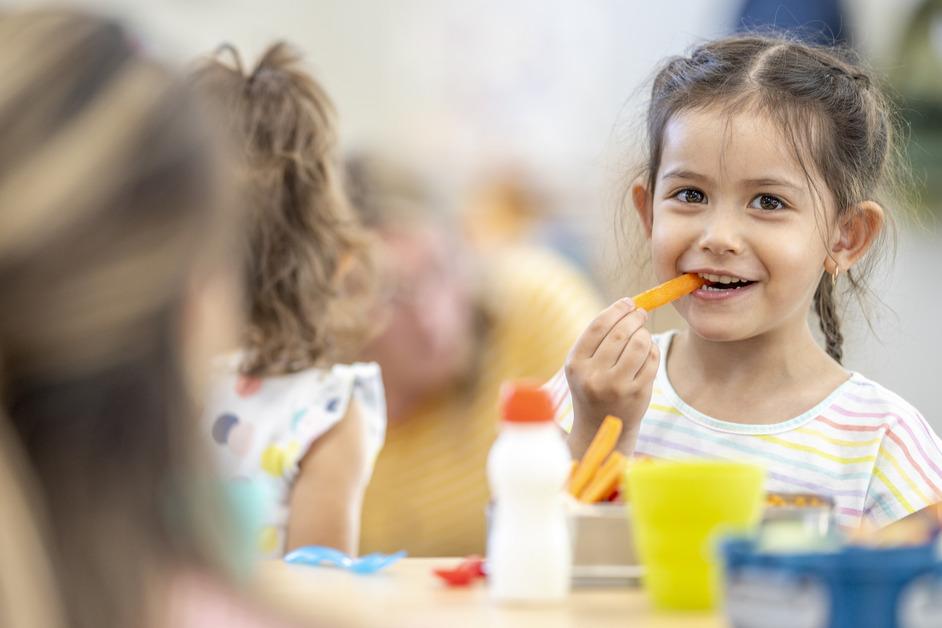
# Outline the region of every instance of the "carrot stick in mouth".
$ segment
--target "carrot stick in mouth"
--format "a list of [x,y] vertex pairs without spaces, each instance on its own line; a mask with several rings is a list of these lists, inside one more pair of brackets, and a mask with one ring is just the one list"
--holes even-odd
[[684,296],[696,290],[706,283],[704,279],[694,273],[687,273],[663,283],[632,298],[636,307],[641,308],[649,312]]

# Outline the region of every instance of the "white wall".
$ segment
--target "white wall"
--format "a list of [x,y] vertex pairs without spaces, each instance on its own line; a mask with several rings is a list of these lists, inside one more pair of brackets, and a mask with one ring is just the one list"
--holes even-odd
[[846,361],[848,367],[859,371],[893,390],[912,403],[922,412],[938,432],[942,434],[942,380],[939,364],[942,346],[942,229],[937,226],[902,229],[896,258],[874,281],[874,298],[870,298],[872,332],[857,308],[852,308],[848,315],[851,325],[845,341],[847,346]]

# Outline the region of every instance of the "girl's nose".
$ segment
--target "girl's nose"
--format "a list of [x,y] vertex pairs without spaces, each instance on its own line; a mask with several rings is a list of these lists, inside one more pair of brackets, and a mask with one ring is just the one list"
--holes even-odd
[[705,215],[703,228],[698,245],[701,249],[716,255],[735,254],[741,253],[743,249],[741,234],[741,218],[734,209],[719,207]]

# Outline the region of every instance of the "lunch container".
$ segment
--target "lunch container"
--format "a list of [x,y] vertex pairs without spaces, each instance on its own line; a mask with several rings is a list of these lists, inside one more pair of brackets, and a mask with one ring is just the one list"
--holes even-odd
[[731,539],[721,544],[721,554],[724,560],[726,613],[733,628],[925,628],[942,625],[942,570],[932,545],[886,548],[845,547],[829,552],[784,553],[760,551],[753,539]]
[[630,505],[615,503],[582,504],[576,502],[571,505],[569,511],[573,548],[573,584],[577,586],[608,586],[620,584],[638,585],[642,571],[635,550],[630,527],[631,511]]
[[[630,528],[630,506],[623,503],[604,503],[586,504],[567,499],[568,520],[572,545],[572,584],[576,587],[638,585],[642,571],[636,556]],[[488,505],[486,514],[489,530],[492,506]]]
[[828,497],[806,493],[769,493],[766,497],[766,501],[763,516],[763,523],[792,522],[803,529],[809,534],[827,536],[836,530],[836,525],[833,517],[834,501]]

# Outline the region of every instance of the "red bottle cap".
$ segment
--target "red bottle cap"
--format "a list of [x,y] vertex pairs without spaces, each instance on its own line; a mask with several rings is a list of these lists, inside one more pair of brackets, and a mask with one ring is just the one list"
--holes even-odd
[[552,421],[554,417],[554,408],[549,393],[538,384],[517,382],[505,385],[502,391],[501,408],[501,416],[504,421],[516,423],[535,423]]

